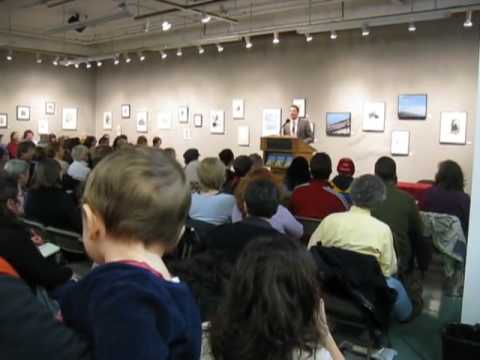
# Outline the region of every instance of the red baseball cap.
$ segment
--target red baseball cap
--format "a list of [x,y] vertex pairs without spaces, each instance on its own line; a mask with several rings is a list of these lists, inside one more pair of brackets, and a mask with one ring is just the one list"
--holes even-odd
[[337,172],[340,174],[346,175],[353,176],[355,172],[355,166],[353,160],[349,158],[341,158],[339,162],[337,168]]

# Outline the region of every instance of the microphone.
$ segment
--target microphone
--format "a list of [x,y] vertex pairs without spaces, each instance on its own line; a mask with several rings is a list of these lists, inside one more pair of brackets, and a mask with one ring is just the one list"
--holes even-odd
[[284,123],[281,127],[281,131],[282,130],[286,127],[285,126],[289,124],[291,120],[290,119],[286,119]]

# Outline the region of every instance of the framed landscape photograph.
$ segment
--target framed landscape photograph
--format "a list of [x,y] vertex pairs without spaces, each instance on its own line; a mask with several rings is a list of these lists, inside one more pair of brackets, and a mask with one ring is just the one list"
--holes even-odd
[[225,120],[224,111],[220,110],[212,110],[210,113],[210,133],[213,134],[224,134],[225,132]]
[[327,136],[342,136],[347,137],[351,135],[351,112],[330,112],[326,114],[326,132]]
[[303,119],[306,115],[306,102],[305,98],[296,98],[294,99],[293,100],[293,105],[295,105],[299,107],[299,112],[298,116]]
[[45,105],[45,114],[48,115],[55,115],[56,109],[56,104],[53,102],[46,102]]
[[76,130],[77,128],[78,116],[78,109],[76,108],[63,108],[62,117],[62,129],[65,130]]
[[244,100],[242,99],[233,99],[232,104],[232,118],[235,119],[244,119]]
[[113,128],[113,117],[112,112],[104,112],[103,117],[103,129],[106,130],[112,130]]
[[8,114],[6,113],[0,113],[0,128],[4,129],[7,128],[8,128]]
[[147,111],[140,111],[136,113],[136,128],[137,132],[142,133],[147,133],[148,131],[148,115]]
[[121,118],[124,119],[129,119],[131,116],[131,108],[130,104],[122,104],[121,107]]
[[198,128],[201,128],[203,125],[203,115],[198,113],[196,114],[194,114],[193,117],[194,126]]
[[179,106],[178,109],[178,119],[179,123],[188,123],[189,115],[189,110],[188,106]]
[[17,107],[17,120],[25,121],[29,121],[30,119],[31,108],[29,106],[19,105]]
[[173,126],[172,121],[172,116],[170,112],[158,112],[157,115],[157,125],[158,129],[166,130],[170,130]]
[[466,143],[467,114],[466,112],[441,112],[440,137],[440,144],[448,144],[465,145]]
[[362,130],[366,132],[385,132],[385,103],[379,102],[373,103],[367,102],[364,107],[364,114],[363,119]]
[[409,131],[398,130],[394,130],[393,132],[392,130],[391,149],[391,154],[395,156],[408,156],[409,154],[410,135]]
[[400,95],[398,99],[398,115],[399,119],[412,120],[425,120],[427,117],[427,94],[416,94],[414,95]]
[[281,129],[281,121],[282,109],[263,109],[262,126],[262,136],[280,135]]

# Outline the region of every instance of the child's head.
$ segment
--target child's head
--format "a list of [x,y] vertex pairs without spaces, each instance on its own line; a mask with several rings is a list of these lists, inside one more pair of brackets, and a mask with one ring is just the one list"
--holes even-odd
[[84,242],[88,253],[97,262],[103,262],[102,245],[106,239],[112,243],[142,243],[147,248],[166,250],[176,245],[177,240],[182,229],[190,206],[190,190],[181,167],[162,153],[146,147],[141,147],[122,150],[112,153],[96,166],[89,176],[85,188],[83,209],[84,213]]

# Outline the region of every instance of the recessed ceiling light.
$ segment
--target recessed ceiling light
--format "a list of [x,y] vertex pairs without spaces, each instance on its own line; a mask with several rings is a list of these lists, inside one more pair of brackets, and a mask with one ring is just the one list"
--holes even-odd
[[183,52],[181,48],[178,48],[176,54],[179,58],[180,57],[183,55]]
[[217,51],[220,53],[224,51],[224,47],[220,44],[215,45],[217,46]]
[[273,44],[279,44],[280,40],[279,41],[279,36],[278,32],[275,32],[273,36]]
[[86,68],[89,69],[92,67],[92,64],[89,62],[86,63]]
[[306,33],[305,36],[306,42],[311,42],[313,40],[313,36],[309,33]]
[[118,55],[117,54],[114,58],[114,65],[116,66],[120,64],[120,60]]
[[331,30],[330,39],[334,40],[337,39],[338,35],[337,35],[336,31],[333,30],[332,32]]
[[163,50],[159,53],[161,53],[161,59],[164,60],[168,57],[168,54],[164,51]]
[[124,57],[125,61],[127,64],[131,62],[132,60],[128,53],[124,54]]
[[201,22],[204,24],[206,24],[210,22],[211,20],[211,16],[207,14],[204,14],[202,17]]
[[42,59],[40,54],[37,53],[36,56],[36,62],[37,64],[41,64],[43,63],[43,59]]
[[172,24],[171,23],[167,21],[163,21],[162,24],[162,31],[167,32],[165,31],[169,31],[172,27]]
[[368,26],[366,25],[365,24],[362,28],[362,36],[365,37],[369,36],[370,34],[370,30]]
[[9,49],[11,50],[8,50],[8,52],[6,56],[6,60],[8,61],[12,61],[13,59],[13,50]]
[[146,57],[144,53],[140,52],[139,51],[138,56],[139,60],[142,62],[144,62],[146,59]]
[[472,10],[468,10],[466,13],[466,19],[464,23],[464,27],[469,28],[473,27],[472,16],[473,13]]
[[408,31],[411,32],[415,32],[416,30],[416,26],[414,22],[412,20],[409,24]]
[[75,63],[74,66],[76,69],[79,69],[80,65],[79,63]]
[[249,36],[246,36],[245,39],[245,46],[248,50],[249,49],[253,47],[253,45],[251,41]]
[[57,56],[52,62],[52,63],[54,66],[58,66],[59,64],[59,57]]
[[198,46],[198,53],[201,54],[199,55],[204,54],[205,50],[202,46]]
[[103,63],[102,61],[97,61],[96,63],[97,67],[102,67]]

